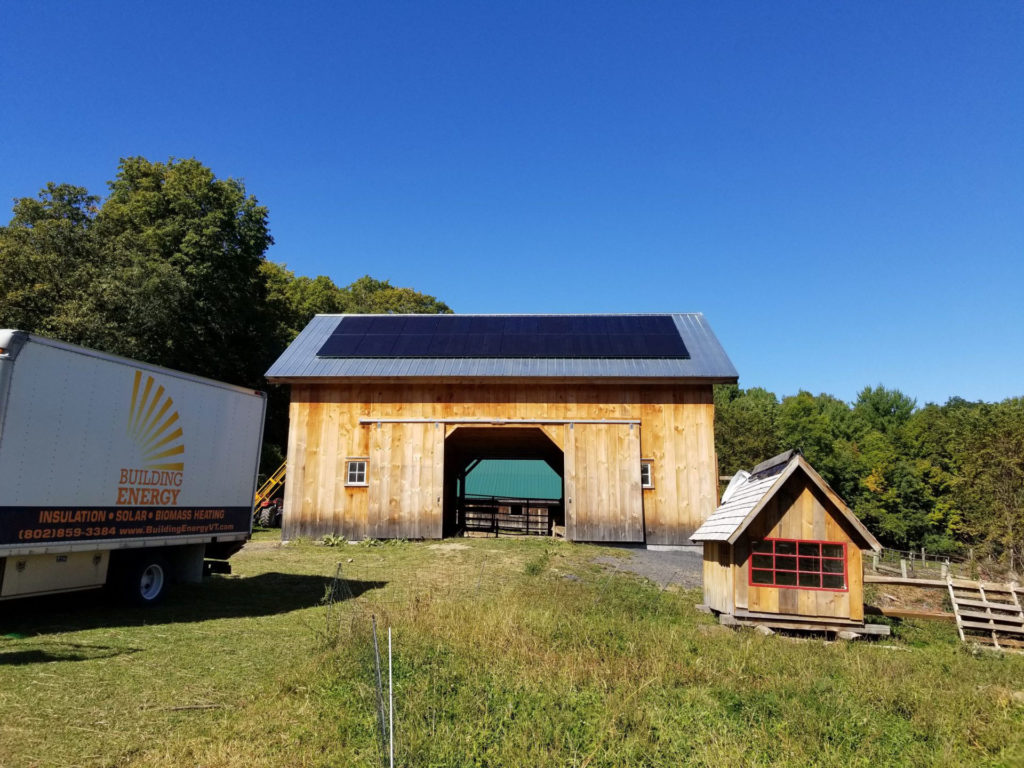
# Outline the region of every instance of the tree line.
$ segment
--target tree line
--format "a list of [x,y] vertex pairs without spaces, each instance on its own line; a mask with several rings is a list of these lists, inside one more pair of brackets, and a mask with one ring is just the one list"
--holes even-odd
[[902,549],[925,548],[936,553],[963,554],[968,549],[1011,565],[1019,564],[1024,554],[1024,397],[1010,398],[998,403],[972,402],[953,397],[945,405],[929,404],[918,408],[915,400],[899,391],[878,386],[864,388],[850,405],[828,394],[813,395],[805,391],[781,399],[762,388],[741,389],[734,385],[715,388],[716,445],[721,474],[733,474],[785,450],[797,447],[886,546]]
[[[196,159],[172,159],[165,163],[134,157],[121,159],[104,199],[81,186],[49,182],[36,196],[15,199],[11,221],[0,229],[0,327],[17,328],[105,351],[252,388],[268,389],[262,374],[315,314],[329,312],[380,313],[387,312],[448,313],[449,307],[434,297],[367,276],[341,288],[328,277],[302,277],[265,257],[272,240],[268,223],[269,211],[234,178],[221,179]],[[270,386],[264,452],[265,466],[281,460],[287,437],[287,392]]]

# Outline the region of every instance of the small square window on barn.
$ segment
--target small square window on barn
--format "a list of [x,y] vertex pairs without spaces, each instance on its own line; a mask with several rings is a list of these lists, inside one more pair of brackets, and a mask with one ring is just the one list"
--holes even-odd
[[654,488],[653,479],[653,469],[651,461],[641,461],[641,483],[643,489]]
[[845,543],[801,540],[775,539],[769,538],[751,543],[752,552],[749,563],[749,585],[754,586],[771,586],[788,588],[847,591],[847,563]]
[[367,460],[348,460],[347,467],[346,485],[353,486],[363,486],[367,485]]

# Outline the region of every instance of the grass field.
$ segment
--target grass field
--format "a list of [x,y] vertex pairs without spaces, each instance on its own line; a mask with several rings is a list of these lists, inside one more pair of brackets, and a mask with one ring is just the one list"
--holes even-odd
[[[975,655],[959,644],[952,624],[920,622],[897,626],[892,641],[828,643],[724,629],[693,609],[700,592],[663,590],[627,574],[606,572],[590,561],[618,550],[543,541],[471,540],[439,543],[279,547],[261,540],[233,559],[236,575],[178,589],[164,605],[141,613],[107,605],[96,595],[2,604],[0,623],[0,766],[379,766],[370,614],[394,632],[397,763],[406,766],[793,766],[1024,766],[1024,656]],[[353,595],[328,610],[322,601],[339,562]]]

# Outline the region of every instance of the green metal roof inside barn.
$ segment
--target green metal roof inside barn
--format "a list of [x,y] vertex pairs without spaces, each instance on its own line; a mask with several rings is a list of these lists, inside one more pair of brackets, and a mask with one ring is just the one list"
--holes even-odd
[[528,499],[560,499],[562,495],[562,479],[546,462],[539,460],[505,460],[492,459],[481,461],[466,477],[466,495],[471,496],[489,496]]

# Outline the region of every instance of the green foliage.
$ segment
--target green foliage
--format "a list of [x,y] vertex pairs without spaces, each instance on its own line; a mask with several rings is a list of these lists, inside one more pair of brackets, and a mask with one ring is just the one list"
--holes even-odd
[[1024,554],[1024,400],[1017,398],[995,404],[971,403],[955,397],[943,406],[929,404],[917,410],[915,401],[897,390],[867,386],[850,405],[829,395],[801,392],[778,401],[774,394],[760,389],[740,390],[734,386],[716,388],[716,441],[721,471],[732,474],[788,448],[797,448],[886,545],[905,549],[923,547],[934,553],[951,553],[968,545],[1009,564],[1020,564]]
[[152,163],[142,158],[123,158],[104,202],[75,186],[48,184],[37,200],[26,198],[16,201],[12,221],[0,231],[0,325],[20,328],[198,374],[252,386],[257,385],[274,349],[274,326],[263,310],[266,291],[258,269],[272,240],[267,227],[267,213],[236,179],[219,180],[195,159]]
[[549,549],[545,549],[528,560],[525,564],[524,571],[526,575],[533,576],[539,575],[545,571],[551,559],[552,553]]
[[66,339],[89,337],[102,323],[99,307],[82,292],[82,286],[91,285],[100,278],[102,263],[96,248],[92,229],[99,199],[80,187],[49,183],[39,194],[38,199],[25,198],[15,201],[11,223],[0,229],[0,326],[29,329]]
[[952,494],[957,502],[960,528],[971,540],[983,545],[994,554],[1019,565],[1024,559],[1024,398],[1014,398],[995,404],[979,403],[969,408],[957,408],[957,420],[950,447],[954,476],[950,483]]
[[776,395],[758,387],[741,391],[735,384],[715,388],[715,431],[720,473],[731,475],[742,469],[748,469],[763,460],[784,450],[780,442],[777,425],[779,405]]
[[376,314],[393,313],[436,314],[451,313],[451,308],[431,296],[418,293],[408,288],[393,287],[388,281],[377,280],[367,275],[360,278],[344,289],[346,311],[352,313]]
[[261,268],[267,288],[269,304],[278,320],[280,331],[288,341],[294,338],[315,314],[348,313],[372,314],[401,313],[436,314],[452,312],[448,306],[434,297],[406,288],[396,288],[388,282],[365,276],[341,289],[328,277],[322,275],[315,278],[297,276],[284,265],[266,261]]

